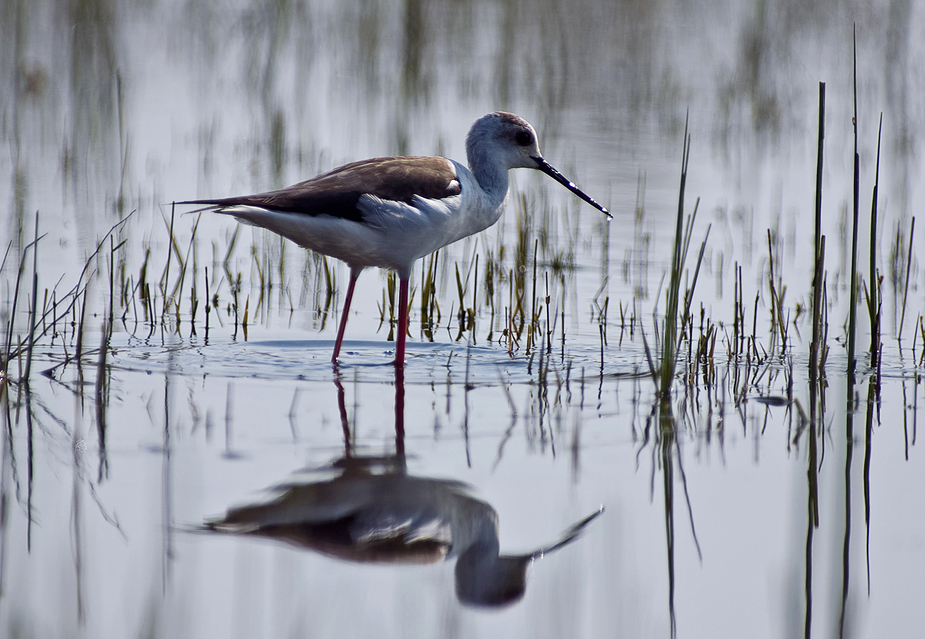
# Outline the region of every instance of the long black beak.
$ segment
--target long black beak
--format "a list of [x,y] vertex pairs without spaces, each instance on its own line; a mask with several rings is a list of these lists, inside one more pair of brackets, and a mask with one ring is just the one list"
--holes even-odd
[[530,156],[538,165],[537,169],[548,175],[561,184],[584,201],[596,208],[606,215],[609,220],[613,219],[608,210],[588,195],[582,191],[572,182],[564,176],[544,159],[540,156]]

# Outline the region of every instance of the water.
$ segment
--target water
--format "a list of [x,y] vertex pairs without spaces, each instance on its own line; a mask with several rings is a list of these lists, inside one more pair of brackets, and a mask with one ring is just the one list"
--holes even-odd
[[[771,3],[361,3],[59,3],[10,1],[1,5],[0,198],[5,208],[2,316],[15,344],[28,337],[33,254],[29,248],[15,309],[18,260],[39,222],[38,296],[59,301],[58,322],[36,345],[29,384],[20,384],[26,358],[10,360],[6,380],[0,545],[0,636],[609,636],[912,636],[921,625],[925,524],[917,441],[922,366],[921,220],[915,230],[907,294],[904,274],[911,221],[922,201],[923,4],[914,1],[850,5]],[[497,108],[519,113],[536,126],[545,157],[616,214],[610,224],[543,176],[514,172],[514,194],[499,226],[441,252],[435,270],[440,319],[428,338],[420,319],[422,264],[415,268],[408,363],[402,380],[392,368],[385,275],[368,271],[360,278],[338,372],[329,363],[348,270],[332,263],[337,293],[328,300],[324,267],[291,244],[218,216],[172,215],[170,201],[259,191],[284,186],[351,160],[394,153],[464,155],[464,135],[474,119]],[[426,543],[413,563],[364,563],[336,557],[331,529],[317,530],[310,544],[204,531],[202,526],[239,506],[272,500],[279,486],[333,481],[358,464],[369,493],[417,502],[390,512],[425,519],[433,539],[455,538],[456,546]],[[716,325],[715,378],[677,381],[673,423],[659,425],[641,330],[654,343],[653,313],[664,312],[685,119],[693,139],[685,210],[700,198],[689,265],[711,227],[694,299],[694,327]],[[868,217],[882,111],[877,268],[884,277],[882,383],[878,402],[868,404],[869,324],[860,308],[858,411],[846,411],[844,324],[847,317],[852,154],[852,25],[857,24],[862,276],[867,280]],[[818,81],[827,82],[823,211],[830,351],[822,402],[813,408],[807,374]],[[466,539],[485,539],[489,557],[523,555],[548,546],[602,505],[605,511],[568,544],[528,566],[521,600],[489,611],[457,592]],[[729,358],[736,265],[741,266],[745,322],[763,347],[771,349],[768,229],[789,325],[789,355],[749,369]],[[515,273],[540,312],[536,343],[504,337]],[[476,310],[474,330],[460,329],[456,268],[467,282],[463,304]],[[421,506],[422,487],[464,484]],[[469,531],[490,525],[492,511],[498,522],[497,544]],[[485,299],[488,263],[497,266],[492,301]],[[83,307],[83,365],[73,362]],[[108,230],[129,216],[80,272]],[[814,438],[800,414],[816,415]],[[148,310],[139,284],[151,285]],[[111,298],[114,322],[104,333]]]

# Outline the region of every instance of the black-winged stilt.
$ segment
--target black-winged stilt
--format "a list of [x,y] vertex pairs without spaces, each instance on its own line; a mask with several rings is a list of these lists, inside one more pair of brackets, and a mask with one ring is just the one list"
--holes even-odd
[[541,171],[611,218],[607,210],[562,175],[541,156],[534,127],[518,116],[498,111],[481,117],[473,124],[465,141],[469,168],[443,157],[382,157],[351,163],[285,189],[246,196],[186,201],[178,204],[203,204],[217,212],[234,216],[238,221],[264,227],[304,247],[344,261],[350,267],[351,275],[331,361],[337,362],[356,281],[363,269],[374,266],[394,270],[399,276],[399,317],[395,364],[403,367],[406,335],[409,279],[414,262],[442,247],[483,230],[497,222],[503,210],[509,187],[508,170],[515,168],[529,168]]

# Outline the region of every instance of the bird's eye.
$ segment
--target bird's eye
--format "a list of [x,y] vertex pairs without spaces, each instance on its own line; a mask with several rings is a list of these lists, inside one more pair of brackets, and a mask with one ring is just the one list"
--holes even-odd
[[515,135],[515,140],[518,145],[523,146],[530,146],[533,142],[533,137],[531,133],[527,131],[518,131]]

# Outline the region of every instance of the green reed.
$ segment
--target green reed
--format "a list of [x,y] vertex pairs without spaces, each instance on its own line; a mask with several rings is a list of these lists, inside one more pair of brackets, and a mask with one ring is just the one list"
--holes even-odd
[[[679,304],[682,273],[690,240],[690,234],[696,214],[696,206],[688,221],[685,234],[684,215],[684,199],[690,151],[690,136],[686,122],[684,134],[678,204],[671,267],[666,295],[666,309],[661,341],[661,358],[656,378],[659,400],[663,409],[669,409],[671,387],[675,372],[678,349],[679,323],[682,319],[679,313]],[[650,358],[650,368],[654,369]]]
[[912,216],[909,237],[909,244],[906,256],[906,265],[904,281],[904,290],[902,300],[900,321],[897,335],[901,340],[907,304],[909,280],[912,260],[913,244],[915,224],[915,217]]
[[852,210],[853,214],[852,229],[849,314],[847,339],[848,345],[847,379],[848,391],[847,395],[849,403],[853,402],[856,366],[855,346],[856,340],[858,277],[857,255],[858,251],[859,203],[860,168],[858,145],[857,77],[857,50],[855,33],[854,38],[853,79],[854,101],[854,115],[852,123],[854,136],[853,171],[853,191]]
[[880,163],[880,154],[882,130],[882,114],[881,112],[878,134],[876,167],[872,198],[870,222],[870,254],[869,277],[870,283],[867,292],[868,311],[871,325],[871,345],[870,349],[871,367],[877,370],[879,360],[882,300],[881,295],[881,286],[882,278],[879,274],[876,264],[877,248],[876,244],[877,232],[878,201]]

